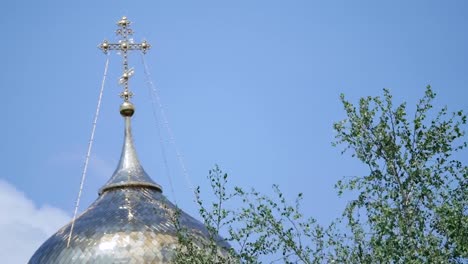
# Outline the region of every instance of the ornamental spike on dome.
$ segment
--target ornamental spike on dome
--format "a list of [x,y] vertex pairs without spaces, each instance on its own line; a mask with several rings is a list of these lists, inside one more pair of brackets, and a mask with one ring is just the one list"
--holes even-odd
[[[98,198],[77,218],[63,227],[42,244],[30,259],[29,264],[70,263],[170,263],[178,246],[178,231],[173,218],[178,215],[177,221],[181,228],[192,235],[198,240],[207,240],[212,236],[203,224],[172,204],[162,193],[161,187],[153,181],[143,169],[137,157],[131,132],[131,119],[135,111],[134,106],[130,101],[132,94],[128,86],[128,81],[134,71],[128,67],[128,50],[140,50],[144,53],[151,47],[146,41],[136,45],[127,38],[133,33],[128,19],[124,17],[117,22],[118,27],[117,34],[123,37],[117,45],[104,41],[99,47],[106,53],[112,50],[119,50],[123,57],[123,72],[120,82],[124,87],[121,96],[124,101],[120,107],[120,113],[125,121],[124,143],[119,163],[111,178],[100,190]],[[218,245],[221,252],[225,252],[231,246],[221,238],[217,237]]]
[[129,40],[129,36],[133,35],[133,31],[130,27],[131,21],[124,16],[117,22],[118,28],[115,33],[121,37],[118,43],[110,43],[105,39],[98,47],[106,54],[112,50],[118,50],[122,54],[123,62],[123,73],[118,82],[123,86],[123,90],[120,95],[124,100],[120,107],[120,114],[125,118],[125,135],[123,148],[119,164],[112,177],[99,192],[100,195],[107,190],[114,188],[119,188],[131,186],[145,186],[161,192],[162,188],[151,179],[144,170],[138,159],[134,145],[131,130],[131,118],[135,111],[135,107],[130,101],[134,94],[129,89],[129,79],[133,76],[134,70],[128,66],[128,52],[132,50],[139,50],[145,53],[152,46],[145,41],[139,44]]

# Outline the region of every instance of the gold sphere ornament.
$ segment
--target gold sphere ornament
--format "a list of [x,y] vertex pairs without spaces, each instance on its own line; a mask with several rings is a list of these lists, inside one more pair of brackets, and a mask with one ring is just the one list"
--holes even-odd
[[133,116],[134,112],[135,112],[135,108],[133,104],[134,103],[132,103],[128,101],[124,101],[120,106],[120,114],[125,117],[129,117]]
[[124,27],[128,26],[129,22],[130,23],[128,19],[126,19],[128,18],[124,16],[123,18],[122,16],[122,19],[118,21],[118,25]]

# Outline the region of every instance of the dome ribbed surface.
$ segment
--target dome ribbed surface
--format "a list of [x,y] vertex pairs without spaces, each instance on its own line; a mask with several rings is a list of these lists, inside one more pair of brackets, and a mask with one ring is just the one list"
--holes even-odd
[[[67,249],[67,241],[70,231],[71,223],[61,229],[44,243],[33,256],[29,263],[161,263],[169,263],[177,243],[177,236],[176,231],[171,218],[177,208],[160,193],[150,188],[129,188],[116,189],[105,192],[76,220],[70,245]],[[182,212],[179,220],[180,224],[196,235],[207,237],[206,228],[198,221],[187,214]]]
[[[49,264],[56,263],[113,263],[169,263],[177,245],[177,231],[174,225],[174,215],[178,210],[180,227],[203,240],[208,237],[208,232],[202,223],[180,210],[163,195],[161,187],[150,179],[140,164],[136,154],[131,133],[130,117],[125,117],[125,138],[119,165],[111,178],[100,191],[98,199],[84,212],[76,219],[69,247],[67,244],[70,233],[71,223],[67,224],[45,242],[35,253],[30,260],[30,264],[45,263]],[[230,246],[225,242],[220,242],[220,246],[227,248]]]

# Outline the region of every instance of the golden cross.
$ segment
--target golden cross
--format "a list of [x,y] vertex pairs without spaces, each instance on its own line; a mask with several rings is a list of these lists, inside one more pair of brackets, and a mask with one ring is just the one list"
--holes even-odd
[[124,16],[117,23],[119,28],[116,30],[116,34],[122,36],[118,43],[109,43],[106,39],[98,46],[103,52],[107,54],[111,50],[116,50],[120,51],[123,57],[123,73],[120,79],[120,83],[124,86],[124,91],[120,95],[127,103],[133,94],[128,88],[128,79],[133,75],[133,70],[128,68],[128,51],[133,50],[141,50],[145,54],[147,50],[148,50],[152,47],[148,42],[144,41],[141,43],[134,43],[132,39],[128,38],[133,34],[133,30],[130,27],[131,21]]

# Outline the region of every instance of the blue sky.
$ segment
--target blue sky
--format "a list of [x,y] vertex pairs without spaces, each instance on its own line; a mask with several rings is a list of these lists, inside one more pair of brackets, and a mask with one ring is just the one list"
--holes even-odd
[[[346,200],[337,198],[333,186],[340,177],[365,173],[365,168],[347,155],[340,155],[341,148],[332,148],[333,136],[332,123],[345,117],[338,98],[341,92],[354,102],[361,96],[380,95],[383,87],[391,89],[395,99],[413,104],[421,97],[426,85],[430,84],[438,94],[435,104],[438,108],[448,105],[451,110],[467,109],[468,59],[468,4],[463,1],[213,1],[45,1],[9,1],[3,4],[1,49],[3,61],[0,65],[4,111],[4,127],[0,135],[5,141],[0,151],[0,159],[4,162],[0,181],[6,189],[0,193],[14,193],[25,207],[31,222],[47,208],[53,208],[59,227],[72,214],[106,57],[96,47],[104,39],[115,41],[115,22],[124,14],[133,21],[136,42],[146,38],[154,47],[145,57],[160,95],[179,149],[184,157],[192,183],[208,191],[207,172],[215,163],[230,174],[232,184],[256,189],[270,194],[272,184],[278,184],[289,198],[303,191],[305,213],[325,223],[338,216]],[[110,56],[110,65],[91,163],[80,209],[84,210],[97,196],[97,191],[111,175],[118,161],[122,142],[123,124],[118,112],[120,86],[116,83],[120,73],[120,58],[115,54]],[[131,84],[137,109],[134,120],[135,142],[142,164],[155,181],[162,185],[168,198],[174,200],[161,156],[160,145],[139,55],[132,55],[129,63],[137,70]],[[197,208],[177,161],[174,146],[166,144],[170,172],[178,205],[195,216]],[[11,261],[24,262],[24,255],[32,254],[31,249],[52,233],[46,221],[39,227],[3,214],[0,218],[0,233],[20,225],[25,234],[35,229],[43,233]],[[3,201],[15,209],[13,197]],[[1,244],[7,243],[9,236],[3,236]]]

